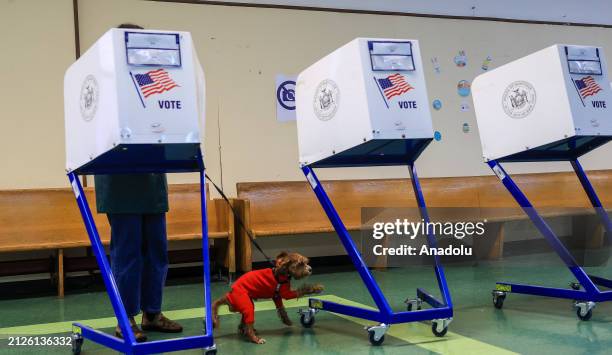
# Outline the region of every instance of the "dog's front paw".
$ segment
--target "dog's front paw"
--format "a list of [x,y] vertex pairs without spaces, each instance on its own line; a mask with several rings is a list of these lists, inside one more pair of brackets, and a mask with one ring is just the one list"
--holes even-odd
[[292,326],[292,322],[289,317],[285,309],[286,308],[280,308],[276,310],[279,317],[284,324],[288,326]]
[[315,284],[311,286],[312,293],[320,293],[324,290],[324,286],[321,284]]
[[307,284],[304,285],[299,288],[299,293],[303,295],[310,294],[320,293],[324,290],[324,286],[320,284],[315,284],[313,285]]
[[253,340],[251,341],[257,344],[265,344],[266,342],[267,341],[263,338],[258,338],[258,337],[254,339],[250,339]]

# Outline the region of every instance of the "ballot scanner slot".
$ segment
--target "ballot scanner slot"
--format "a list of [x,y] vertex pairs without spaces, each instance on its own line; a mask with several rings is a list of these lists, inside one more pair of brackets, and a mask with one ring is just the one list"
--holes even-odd
[[565,51],[567,59],[569,74],[590,75],[602,75],[602,68],[599,53],[599,49],[594,47],[570,46],[566,46]]
[[182,67],[181,58],[180,39],[179,34],[173,33],[159,33],[137,32],[125,32],[126,61],[129,65],[140,66],[153,66]]
[[368,41],[368,45],[370,56],[372,71],[414,71],[415,69],[411,42],[387,41]]

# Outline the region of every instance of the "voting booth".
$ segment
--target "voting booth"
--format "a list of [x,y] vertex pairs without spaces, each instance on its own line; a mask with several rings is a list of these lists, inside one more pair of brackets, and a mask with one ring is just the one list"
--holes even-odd
[[[365,309],[314,298],[309,299],[309,310],[301,310],[301,321],[304,326],[311,327],[316,311],[324,310],[371,320],[380,324],[368,328],[370,342],[375,345],[383,344],[385,333],[391,324],[425,320],[433,320],[432,330],[436,336],[444,336],[452,317],[452,305],[442,268],[436,256],[434,266],[443,300],[439,300],[422,289],[417,289],[417,298],[406,300],[409,312],[394,312],[364,262],[359,252],[314,172],[314,168],[402,165],[408,165],[416,198],[424,221],[430,221],[416,172],[415,161],[434,137],[418,40],[357,38],[321,59],[299,74],[296,85],[296,108],[300,166],[377,306],[377,310]],[[430,245],[436,245],[435,236],[429,234],[427,238]],[[421,311],[421,302],[428,303],[432,308]]]
[[66,71],[64,85],[66,138],[66,169],[80,173],[101,173],[105,171],[130,170],[137,169],[143,171],[151,170],[176,171],[197,170],[197,161],[194,157],[199,150],[204,127],[205,93],[204,75],[188,32],[180,32],[110,29]]
[[[208,355],[216,352],[212,332],[210,278],[203,157],[200,148],[203,136],[205,103],[205,87],[204,76],[189,32],[127,29],[110,29],[66,71],[64,84],[66,147],[66,169],[115,313],[125,339],[118,339],[80,323],[73,324],[73,353],[79,353],[85,338],[124,353],[153,353],[202,347]],[[206,310],[204,335],[142,343],[136,343],[91,212],[77,175],[93,174],[166,173],[172,172],[199,172],[201,189],[202,241],[205,305]]]
[[584,46],[554,45],[481,75],[473,81],[472,92],[484,158],[489,160],[496,159],[501,161],[550,160],[566,160],[577,157],[609,141],[612,137],[612,91],[609,85],[606,62],[601,48]]
[[433,138],[433,131],[422,64],[417,40],[408,41],[359,38],[346,44],[300,73],[296,85],[296,107],[300,160],[300,164],[319,167],[405,164],[416,159]]
[[472,92],[484,159],[568,267],[578,282],[571,285],[571,289],[564,289],[499,282],[493,292],[493,300],[496,307],[501,308],[507,293],[511,292],[572,299],[577,310],[578,317],[583,320],[590,319],[595,302],[612,300],[612,291],[600,291],[597,286],[612,288],[612,280],[589,275],[578,265],[570,253],[503,168],[501,162],[569,161],[609,236],[612,226],[608,215],[577,158],[612,140],[612,90],[609,84],[608,71],[602,47],[569,45],[554,45],[478,76],[473,82]]

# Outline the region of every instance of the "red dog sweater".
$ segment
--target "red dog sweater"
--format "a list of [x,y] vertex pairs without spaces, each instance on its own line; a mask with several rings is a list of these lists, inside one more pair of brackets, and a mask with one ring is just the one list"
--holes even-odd
[[285,275],[281,275],[276,279],[272,268],[251,271],[245,274],[241,277],[233,284],[232,289],[226,296],[230,304],[233,311],[238,312],[242,314],[242,321],[245,325],[254,323],[254,308],[253,299],[266,298],[272,298],[277,308],[283,307],[282,299],[293,299],[298,297],[297,292],[291,290],[289,277]]

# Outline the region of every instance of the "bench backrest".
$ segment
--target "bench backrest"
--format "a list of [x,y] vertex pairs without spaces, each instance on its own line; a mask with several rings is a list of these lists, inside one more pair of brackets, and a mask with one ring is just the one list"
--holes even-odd
[[[591,204],[576,175],[572,172],[557,172],[555,173],[525,174],[518,174],[512,178],[530,200],[535,207],[557,207],[562,208],[585,207],[590,208]],[[518,205],[503,185],[496,177],[491,176],[480,179],[479,190],[479,198],[481,207],[514,207]],[[612,170],[589,171],[587,174],[604,207],[612,207]]]
[[[280,231],[289,231],[302,232],[307,231],[328,230],[331,226],[309,185],[305,182],[261,182],[237,184],[238,198],[250,200],[250,227],[260,235],[270,235]],[[356,180],[324,181],[323,185],[348,229],[357,229],[361,224],[361,207],[415,207],[416,203],[410,179],[382,179],[380,180]],[[478,177],[421,178],[422,188],[428,207],[469,207],[473,211],[485,207],[516,207],[517,204],[496,176],[482,176]],[[514,179],[536,206],[579,207],[591,206],[574,173],[564,173],[526,174],[513,176]],[[604,205],[612,208],[612,170],[590,171],[589,176]]]
[[[0,192],[0,251],[36,250],[88,246],[89,240],[71,189],[67,188],[53,189],[5,190]],[[167,216],[168,236],[201,235],[200,200],[199,185],[195,184],[169,185],[169,197],[170,211]],[[209,231],[214,232],[228,232],[227,211],[224,205],[209,200],[208,207]],[[87,199],[94,214],[94,218],[103,242],[108,243],[110,235],[108,222],[105,215],[95,213],[95,194],[93,188],[85,188]]]
[[[238,199],[248,199],[250,203],[250,218],[252,229],[262,231],[278,228],[285,229],[294,226],[296,231],[328,229],[330,224],[307,182],[259,182],[255,183],[237,183]],[[381,180],[342,180],[321,182],[346,226],[350,229],[358,228],[361,224],[361,207],[417,207],[410,179],[383,179]],[[478,207],[478,186],[473,179],[458,180],[453,178],[431,178],[424,181],[422,188],[429,207]]]

